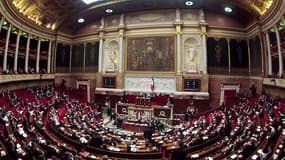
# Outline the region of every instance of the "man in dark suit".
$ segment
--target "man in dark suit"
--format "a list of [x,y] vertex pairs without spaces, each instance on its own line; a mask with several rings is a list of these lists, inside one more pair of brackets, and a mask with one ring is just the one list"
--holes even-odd
[[183,143],[180,143],[179,146],[180,147],[172,152],[171,160],[186,160],[186,150],[185,152]]
[[102,146],[103,142],[102,137],[98,135],[94,134],[93,133],[92,138],[90,142],[91,145],[99,148]]

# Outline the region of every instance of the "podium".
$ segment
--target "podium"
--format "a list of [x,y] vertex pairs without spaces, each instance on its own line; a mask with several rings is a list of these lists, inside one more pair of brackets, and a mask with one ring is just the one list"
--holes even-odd
[[148,108],[135,106],[133,107],[134,106],[129,106],[128,109],[128,120],[131,121],[137,122],[138,121],[146,122],[151,120],[153,116],[153,108]]
[[148,121],[152,119],[152,118],[167,119],[173,119],[173,107],[166,107],[154,105],[147,107],[141,105],[131,104],[117,103],[115,108],[116,114],[118,114],[128,118],[129,122],[130,121],[136,122],[140,120],[144,121]]
[[151,106],[151,98],[149,97],[136,97],[136,105]]

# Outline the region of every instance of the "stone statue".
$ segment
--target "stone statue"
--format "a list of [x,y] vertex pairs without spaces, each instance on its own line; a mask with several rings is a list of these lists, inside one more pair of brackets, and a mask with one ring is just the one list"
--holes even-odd
[[188,56],[187,69],[188,72],[197,72],[196,56],[196,52],[194,47],[191,47],[187,49],[186,55]]

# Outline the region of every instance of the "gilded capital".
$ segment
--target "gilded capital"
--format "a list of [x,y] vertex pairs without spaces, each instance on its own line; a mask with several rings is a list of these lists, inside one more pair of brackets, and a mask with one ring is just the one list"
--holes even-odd
[[119,36],[120,38],[124,37],[124,31],[125,30],[121,29],[119,31]]
[[207,36],[207,32],[203,32],[202,30],[201,35],[204,36],[202,35]]
[[182,33],[181,29],[181,25],[176,25],[176,35],[181,35]]
[[181,33],[183,32],[177,32],[174,34],[179,35],[183,34]]
[[104,39],[104,32],[100,32],[99,35],[99,39]]

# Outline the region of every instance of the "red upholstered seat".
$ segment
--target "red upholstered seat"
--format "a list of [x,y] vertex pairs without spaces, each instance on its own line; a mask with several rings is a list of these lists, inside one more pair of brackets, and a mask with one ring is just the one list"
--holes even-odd
[[136,97],[138,96],[134,95],[127,95],[128,104],[129,103],[135,103],[136,101]]

